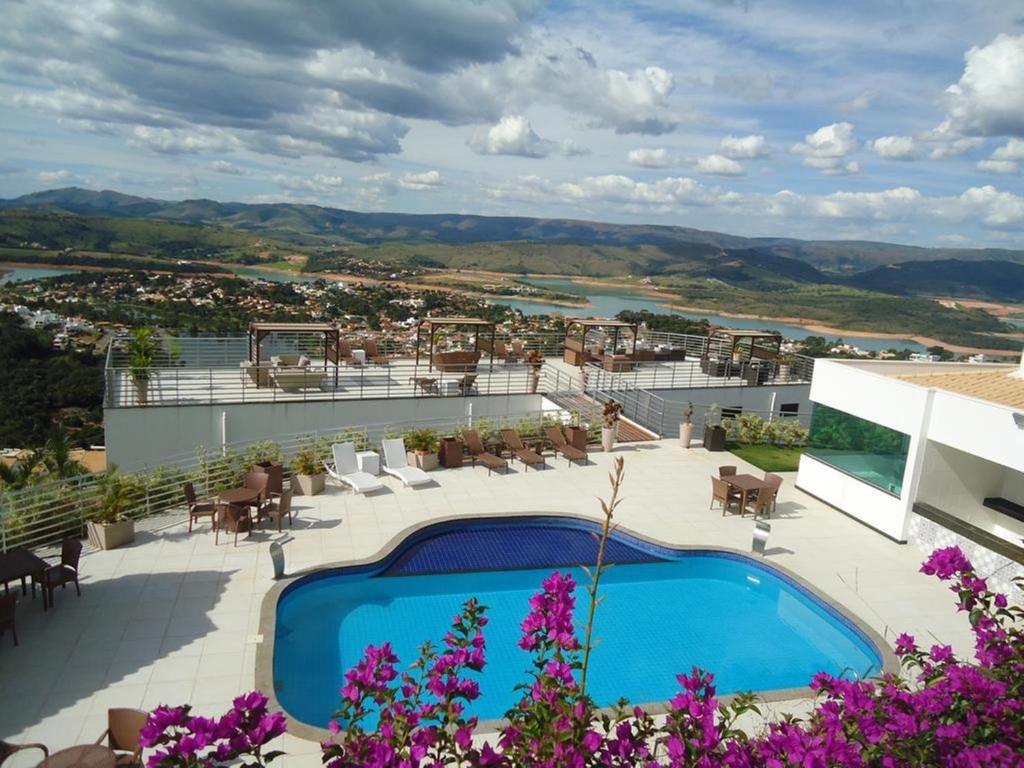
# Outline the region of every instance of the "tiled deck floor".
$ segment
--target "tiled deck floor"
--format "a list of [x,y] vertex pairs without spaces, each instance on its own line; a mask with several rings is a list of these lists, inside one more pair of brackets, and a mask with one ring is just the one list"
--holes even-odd
[[[43,614],[40,599],[19,602],[20,648],[12,647],[9,634],[0,640],[0,739],[42,742],[53,748],[94,741],[104,729],[106,707],[193,703],[197,712],[212,714],[226,710],[232,696],[253,686],[255,641],[261,598],[272,583],[267,546],[278,534],[258,533],[235,548],[223,536],[218,547],[206,528],[190,535],[182,524],[159,532],[140,534],[135,545],[83,558],[83,597],[57,590],[56,610]],[[400,488],[389,478],[387,492],[361,498],[336,488],[314,498],[296,497],[298,517],[286,548],[289,572],[323,563],[370,556],[406,526],[438,516],[508,511],[557,511],[596,516],[595,494],[606,494],[611,455],[597,453],[588,466],[569,468],[560,460],[547,471],[488,476],[482,467],[440,471],[435,485],[418,490]],[[900,630],[915,633],[924,644],[940,640],[968,653],[971,641],[964,616],[956,613],[946,588],[916,571],[924,555],[913,547],[895,544],[796,490],[790,475],[783,489],[769,544],[768,559],[794,570],[891,640]],[[708,510],[709,474],[730,455],[682,450],[673,440],[620,446],[615,454],[626,457],[625,499],[618,513],[623,526],[669,542],[750,548],[752,520]],[[314,744],[285,736],[286,765],[319,766]]]

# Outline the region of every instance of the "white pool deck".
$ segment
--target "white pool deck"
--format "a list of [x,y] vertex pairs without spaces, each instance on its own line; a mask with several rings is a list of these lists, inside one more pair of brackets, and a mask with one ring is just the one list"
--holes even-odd
[[[226,711],[234,694],[252,688],[261,599],[272,584],[268,544],[279,536],[269,528],[232,547],[230,534],[216,546],[207,524],[190,535],[183,523],[154,532],[140,533],[135,544],[112,551],[87,554],[82,561],[82,597],[58,589],[55,609],[44,614],[39,597],[18,602],[20,647],[14,648],[9,634],[0,638],[0,739],[16,742],[43,742],[53,749],[94,741],[104,729],[107,707],[149,707],[190,702],[197,713],[213,715]],[[297,516],[286,551],[288,571],[372,555],[406,527],[438,517],[519,511],[572,513],[596,518],[600,512],[594,494],[608,494],[607,474],[614,456],[626,457],[625,498],[616,516],[624,526],[651,537],[681,545],[721,546],[749,550],[753,526],[751,518],[709,510],[710,476],[720,464],[738,463],[742,470],[760,473],[728,454],[683,449],[668,440],[619,446],[613,454],[591,453],[591,464],[581,467],[549,460],[550,470],[488,475],[482,467],[438,471],[435,484],[419,489],[404,489],[388,478],[388,491],[363,498],[334,487],[317,497],[296,497]],[[942,641],[969,655],[972,645],[966,617],[953,608],[953,595],[934,579],[917,572],[925,554],[910,545],[899,546],[794,488],[795,474],[786,476],[768,544],[767,561],[788,567],[892,642],[901,630],[915,634],[923,646]],[[282,745],[289,755],[276,765],[319,766],[317,744],[285,735]],[[11,768],[34,764],[35,754],[10,762]]]

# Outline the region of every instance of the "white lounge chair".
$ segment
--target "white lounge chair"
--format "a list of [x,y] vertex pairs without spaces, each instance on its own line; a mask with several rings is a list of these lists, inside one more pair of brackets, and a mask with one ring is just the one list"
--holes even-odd
[[339,482],[352,488],[355,493],[364,493],[381,489],[385,487],[379,478],[369,473],[361,471],[358,468],[354,443],[347,442],[332,445],[334,464],[333,468],[325,461],[324,466],[330,477]]
[[406,449],[402,438],[395,439],[383,439],[382,444],[384,455],[384,471],[400,479],[405,486],[419,486],[431,482],[430,477],[422,469],[408,465]]

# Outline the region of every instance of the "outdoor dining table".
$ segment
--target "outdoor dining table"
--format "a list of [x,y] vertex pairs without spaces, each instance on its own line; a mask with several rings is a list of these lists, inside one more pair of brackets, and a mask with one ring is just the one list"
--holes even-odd
[[247,512],[251,505],[257,501],[260,495],[260,490],[246,487],[225,490],[218,493],[218,500],[223,504],[236,507],[246,508]]
[[762,489],[770,487],[770,484],[765,480],[749,474],[739,474],[735,475],[728,475],[720,478],[731,486],[741,492],[741,504],[740,509],[742,515],[746,508],[748,497],[752,492],[757,492]]
[[[34,577],[38,578],[39,584],[43,583],[45,572],[49,565],[46,561],[34,553],[24,548],[17,548],[4,553],[0,553],[0,580],[4,585],[5,593],[9,591],[9,581],[21,580],[22,594],[27,594],[27,578]],[[43,588],[43,607],[45,611],[48,607],[47,590]]]
[[38,764],[37,768],[115,768],[117,764],[116,754],[110,749],[102,745],[92,744],[75,746],[55,752]]

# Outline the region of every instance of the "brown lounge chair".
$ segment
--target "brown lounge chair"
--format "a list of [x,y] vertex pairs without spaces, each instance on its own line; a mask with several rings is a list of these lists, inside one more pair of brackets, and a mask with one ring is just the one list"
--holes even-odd
[[427,395],[440,395],[440,390],[437,378],[425,377],[413,377],[409,379],[409,383],[415,384],[422,394]]
[[100,746],[106,740],[106,746],[116,754],[116,766],[141,766],[142,747],[140,743],[140,731],[146,726],[148,715],[147,711],[127,708],[113,708],[108,710],[108,727],[95,743]]
[[741,501],[741,494],[730,486],[727,482],[719,478],[712,476],[712,484],[713,494],[711,503],[709,509],[714,507],[715,503],[719,503],[722,507],[723,517],[733,503],[739,508]]
[[213,528],[216,528],[217,522],[217,506],[215,501],[211,500],[205,500],[201,501],[198,499],[192,482],[186,482],[183,487],[184,493],[188,507],[189,521],[189,532],[192,531],[193,523],[202,517],[209,517]]
[[587,461],[587,452],[579,449],[568,443],[560,427],[556,426],[544,427],[545,433],[549,440],[556,455],[560,453],[567,458],[570,467],[573,461]]
[[513,454],[517,458],[528,468],[530,466],[546,466],[544,457],[529,449],[524,445],[521,437],[515,429],[502,429],[500,434],[503,441]]
[[477,431],[473,430],[466,430],[462,432],[462,436],[468,450],[472,465],[475,466],[475,462],[479,460],[487,467],[489,475],[493,469],[500,469],[507,474],[508,462],[503,458],[495,455],[487,451]]
[[387,366],[390,362],[390,358],[386,355],[380,352],[376,341],[367,339],[363,345],[367,361],[374,365]]
[[5,594],[0,596],[0,637],[10,628],[13,635],[13,639],[15,647],[19,645],[15,622],[16,614],[16,605],[17,599],[15,594]]
[[0,740],[0,766],[9,758],[18,752],[25,750],[33,749],[40,750],[46,759],[49,755],[49,750],[45,745],[37,743],[16,744]]

